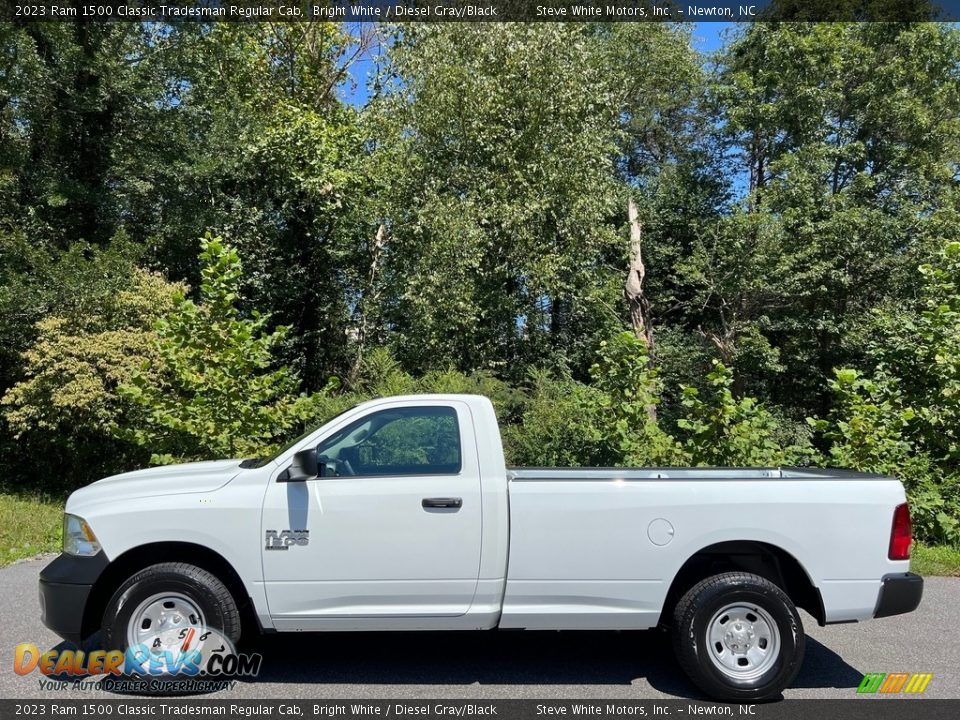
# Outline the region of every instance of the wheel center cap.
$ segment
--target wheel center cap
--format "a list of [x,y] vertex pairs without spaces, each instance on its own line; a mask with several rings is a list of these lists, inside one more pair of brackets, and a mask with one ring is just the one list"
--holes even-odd
[[752,626],[743,623],[737,622],[725,633],[724,638],[725,643],[730,650],[735,653],[745,653],[752,645],[755,635]]

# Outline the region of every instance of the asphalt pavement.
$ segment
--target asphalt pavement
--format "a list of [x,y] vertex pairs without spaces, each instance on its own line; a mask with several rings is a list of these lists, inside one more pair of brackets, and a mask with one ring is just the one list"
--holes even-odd
[[[685,677],[673,657],[669,639],[663,632],[503,632],[462,633],[377,633],[278,634],[257,639],[242,649],[263,654],[262,672],[255,680],[239,680],[233,688],[209,696],[218,699],[424,698],[493,699],[523,698],[536,699],[702,699],[701,695]],[[916,613],[866,622],[820,628],[811,617],[803,615],[808,636],[805,663],[793,686],[784,692],[785,698],[852,698],[864,673],[929,672],[934,676],[923,695],[934,698],[960,698],[960,578],[927,578],[923,602]],[[21,677],[13,672],[14,645],[30,641],[42,650],[67,645],[40,624],[37,577],[49,557],[15,564],[0,570],[0,698],[66,698],[115,697],[106,691],[54,691],[40,689],[38,670]]]

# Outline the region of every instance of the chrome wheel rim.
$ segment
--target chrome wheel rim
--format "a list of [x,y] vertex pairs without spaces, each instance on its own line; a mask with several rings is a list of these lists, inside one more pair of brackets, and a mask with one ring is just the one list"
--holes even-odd
[[202,612],[194,601],[186,595],[176,592],[166,592],[153,595],[141,602],[131,616],[127,630],[127,647],[143,645],[153,654],[160,654],[167,651],[188,649],[204,631],[205,619]]
[[724,676],[737,681],[749,681],[760,677],[774,666],[778,658],[781,640],[778,625],[768,612],[756,605],[740,603],[726,605],[715,613],[707,626],[706,641],[709,656],[712,663]]

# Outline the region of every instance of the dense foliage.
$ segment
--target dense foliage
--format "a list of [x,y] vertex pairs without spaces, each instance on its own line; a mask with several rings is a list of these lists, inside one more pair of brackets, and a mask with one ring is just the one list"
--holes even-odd
[[224,244],[220,238],[205,237],[201,243],[201,282],[199,303],[177,292],[171,310],[155,324],[155,352],[118,390],[120,396],[143,410],[143,420],[116,429],[119,434],[131,436],[133,442],[151,452],[151,463],[167,463],[209,457],[233,457],[257,451],[286,437],[298,418],[297,401],[290,398],[298,383],[297,375],[287,367],[272,368],[275,348],[282,342],[289,330],[282,325],[267,333],[268,317],[254,312],[250,318],[240,317],[237,305],[242,266],[236,250]]
[[[741,27],[710,57],[698,51],[689,27],[650,23],[367,26],[359,36],[334,23],[177,24],[7,24],[0,24],[0,463],[11,480],[64,489],[143,463],[262,453],[364,397],[409,392],[480,392],[494,399],[511,463],[542,465],[745,465],[832,464],[899,475],[908,486],[921,533],[941,542],[960,538],[960,30],[934,23],[759,23]],[[631,229],[642,245],[644,329],[640,333],[623,292],[632,256]],[[372,68],[360,93],[358,67]]]

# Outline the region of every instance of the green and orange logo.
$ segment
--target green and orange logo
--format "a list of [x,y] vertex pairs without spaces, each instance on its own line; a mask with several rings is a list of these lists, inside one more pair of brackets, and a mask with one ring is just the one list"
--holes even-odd
[[933,673],[915,673],[900,672],[896,673],[869,673],[864,676],[857,689],[857,694],[919,694],[923,693],[933,677]]

